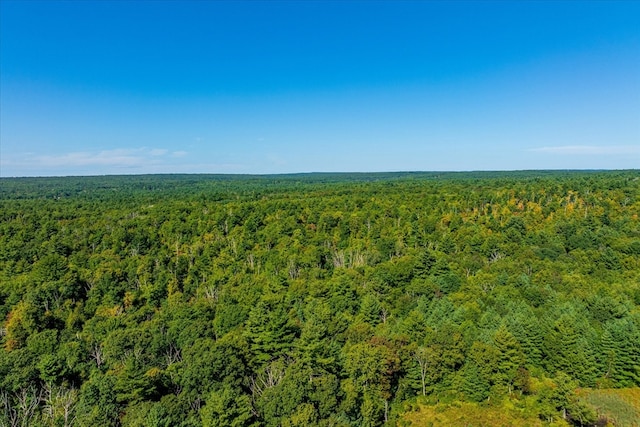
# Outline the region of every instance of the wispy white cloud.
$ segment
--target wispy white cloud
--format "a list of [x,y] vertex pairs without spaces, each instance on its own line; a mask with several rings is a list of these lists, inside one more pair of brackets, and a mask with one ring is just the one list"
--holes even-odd
[[0,160],[0,176],[41,176],[74,175],[148,173],[246,173],[250,171],[250,167],[246,164],[221,162],[203,163],[184,162],[189,158],[189,152],[180,150],[173,151],[162,149],[143,147],[136,148],[116,149],[97,151],[78,151],[56,154],[40,154],[32,152],[15,153],[10,155],[1,155]]
[[168,153],[168,150],[166,149],[151,149],[149,152],[150,155],[155,156],[160,156],[164,155]]
[[86,151],[78,152],[72,152],[55,155],[44,155],[36,156],[31,159],[37,165],[45,168],[66,167],[104,166],[121,167],[134,167],[158,161],[157,157],[162,155],[166,150],[139,148],[133,149],[121,149],[105,150],[97,152]]
[[56,154],[38,154],[31,152],[27,152],[20,154],[15,154],[3,159],[3,164],[7,166],[17,166],[28,167],[32,169],[48,169],[92,167],[134,168],[144,166],[162,164],[169,150],[165,149],[149,148],[143,147],[141,148],[121,148],[108,150],[94,151],[78,151]]
[[569,145],[565,146],[549,146],[529,149],[528,151],[563,155],[621,155],[640,154],[640,145],[601,146],[589,145]]

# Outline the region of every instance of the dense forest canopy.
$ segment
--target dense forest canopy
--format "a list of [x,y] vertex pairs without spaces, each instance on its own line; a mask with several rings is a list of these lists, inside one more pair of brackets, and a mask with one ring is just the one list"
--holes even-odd
[[598,414],[575,393],[578,388],[626,388],[640,386],[640,173],[636,171],[529,171],[521,172],[345,174],[307,174],[266,176],[170,175],[0,179],[0,425],[156,426],[273,425],[370,426],[399,423],[415,402],[455,401],[510,406],[544,423],[595,423]]

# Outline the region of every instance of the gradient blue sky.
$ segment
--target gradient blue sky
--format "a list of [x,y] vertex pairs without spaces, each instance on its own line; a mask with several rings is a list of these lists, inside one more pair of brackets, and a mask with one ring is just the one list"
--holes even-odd
[[602,169],[640,168],[640,2],[503,2],[290,2],[22,1],[0,0],[0,176],[89,175],[155,173],[277,173],[323,171]]

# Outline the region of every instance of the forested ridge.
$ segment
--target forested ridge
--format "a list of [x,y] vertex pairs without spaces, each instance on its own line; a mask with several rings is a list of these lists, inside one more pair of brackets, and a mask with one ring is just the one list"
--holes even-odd
[[511,409],[548,425],[594,425],[601,413],[580,396],[580,389],[640,387],[640,172],[633,171],[553,171],[449,173],[313,174],[266,176],[172,175],[0,179],[0,425],[59,426],[370,426],[403,424],[403,415],[420,403],[457,402]]

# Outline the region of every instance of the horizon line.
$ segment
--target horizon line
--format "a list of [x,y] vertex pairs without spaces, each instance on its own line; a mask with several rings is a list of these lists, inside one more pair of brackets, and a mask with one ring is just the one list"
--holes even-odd
[[468,173],[511,173],[534,172],[609,172],[640,171],[640,168],[623,168],[619,169],[605,168],[586,168],[582,169],[568,168],[548,168],[544,169],[480,169],[458,170],[404,170],[382,171],[320,171],[298,172],[264,173],[232,173],[198,172],[138,173],[126,174],[100,174],[78,175],[26,175],[4,176],[0,175],[0,179],[71,178],[125,177],[166,176],[212,176],[239,177],[269,177],[303,175],[346,175],[369,174],[445,174]]

